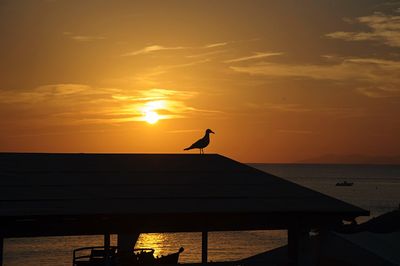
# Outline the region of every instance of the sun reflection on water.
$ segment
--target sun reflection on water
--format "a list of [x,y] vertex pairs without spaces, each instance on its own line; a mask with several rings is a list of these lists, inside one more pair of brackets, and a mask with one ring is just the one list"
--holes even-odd
[[[234,260],[245,258],[287,244],[286,231],[282,230],[274,230],[270,231],[252,231],[230,232],[209,232],[209,260],[216,262]],[[181,246],[186,250],[180,255],[179,263],[197,263],[201,261],[201,233],[147,233],[141,234],[135,248],[151,248],[155,249],[154,255],[159,256],[177,252]]]
[[151,248],[155,249],[154,255],[157,256],[166,255],[169,251],[167,247],[168,245],[166,234],[156,233],[147,233],[145,234],[140,234],[140,236],[136,244],[135,248]]
[[151,248],[155,249],[154,255],[157,256],[165,255],[173,253],[178,252],[180,247],[184,247],[185,251],[181,254],[180,253],[179,262],[196,262],[200,261],[201,255],[201,233],[144,233],[146,234],[141,234],[136,244],[135,248]]

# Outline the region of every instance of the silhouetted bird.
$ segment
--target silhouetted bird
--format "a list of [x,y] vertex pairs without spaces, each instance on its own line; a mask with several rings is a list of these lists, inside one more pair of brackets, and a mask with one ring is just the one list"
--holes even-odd
[[185,150],[198,149],[200,150],[200,154],[204,154],[204,153],[203,149],[209,145],[210,139],[209,134],[211,133],[215,134],[211,129],[207,129],[203,138],[200,139],[194,143],[189,147],[184,149]]

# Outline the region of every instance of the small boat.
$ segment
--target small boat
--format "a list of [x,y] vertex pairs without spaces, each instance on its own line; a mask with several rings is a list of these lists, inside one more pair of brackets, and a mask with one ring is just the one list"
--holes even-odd
[[178,252],[159,257],[154,257],[154,249],[148,248],[143,248],[133,249],[133,251],[128,253],[118,253],[118,248],[115,246],[110,246],[107,251],[104,246],[94,246],[92,247],[86,247],[75,249],[73,252],[73,266],[115,266],[119,265],[126,266],[143,265],[166,264],[178,264],[179,256],[184,250],[182,246]]
[[353,186],[354,183],[352,182],[342,181],[344,182],[340,182],[336,183],[336,186]]

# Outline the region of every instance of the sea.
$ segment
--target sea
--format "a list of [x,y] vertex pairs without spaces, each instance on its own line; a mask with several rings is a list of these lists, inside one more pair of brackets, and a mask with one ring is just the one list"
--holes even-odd
[[[345,201],[370,211],[370,217],[361,217],[358,222],[362,222],[386,212],[399,208],[400,202],[400,165],[354,165],[312,164],[248,164],[251,166],[298,184]],[[63,237],[12,238],[4,240],[4,266],[38,266],[72,265],[72,250],[81,247],[102,245],[103,236],[71,236]],[[236,260],[254,255],[287,244],[287,232],[283,230],[268,231],[213,232],[209,232],[209,260],[214,262],[232,260]],[[180,263],[201,262],[201,233],[146,233],[140,235],[136,248],[150,247],[155,249],[155,255],[164,255],[178,251],[181,246],[186,250],[180,256]],[[354,182],[353,186],[339,187],[334,184],[345,181]],[[116,236],[112,235],[111,244],[116,245]]]

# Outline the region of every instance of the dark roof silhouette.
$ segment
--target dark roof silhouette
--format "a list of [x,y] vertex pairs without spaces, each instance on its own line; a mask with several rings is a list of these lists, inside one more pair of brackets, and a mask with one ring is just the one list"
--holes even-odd
[[311,223],[318,223],[346,218],[350,219],[360,215],[368,215],[367,211],[333,198],[311,190],[217,154],[209,154],[201,156],[196,154],[42,154],[0,153],[0,174],[1,178],[0,193],[0,233],[5,236],[22,235],[90,234],[102,231],[106,227],[111,231],[128,229],[134,227],[144,231],[200,231],[205,228],[210,230],[284,228],[295,218],[309,219]]

